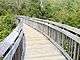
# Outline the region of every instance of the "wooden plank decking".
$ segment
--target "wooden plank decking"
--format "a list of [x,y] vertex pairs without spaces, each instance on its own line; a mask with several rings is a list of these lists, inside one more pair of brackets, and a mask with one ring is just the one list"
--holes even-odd
[[26,49],[24,59],[25,60],[67,60],[65,58],[55,46],[43,35],[34,29],[30,27],[25,24],[23,24],[24,31],[23,29],[25,36],[25,38],[26,42],[25,40],[26,47],[25,45]]

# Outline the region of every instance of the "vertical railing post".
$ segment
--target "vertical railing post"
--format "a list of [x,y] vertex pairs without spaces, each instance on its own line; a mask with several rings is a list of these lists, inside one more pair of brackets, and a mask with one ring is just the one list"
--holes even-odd
[[74,42],[75,41],[71,40],[71,56],[73,59],[73,54],[74,48],[73,50]]
[[73,60],[76,60],[76,54],[77,50],[76,52],[77,48],[77,44],[78,43],[74,42],[74,51]]
[[77,56],[77,59],[75,60],[79,60],[80,56],[80,45],[78,44]]
[[20,50],[19,45],[16,51],[12,60],[20,60]]
[[54,39],[56,43],[57,37],[57,31],[55,29],[54,34]]
[[54,31],[55,30],[51,29],[51,37],[54,41]]
[[64,48],[64,41],[65,37],[63,33],[62,35],[62,48]]

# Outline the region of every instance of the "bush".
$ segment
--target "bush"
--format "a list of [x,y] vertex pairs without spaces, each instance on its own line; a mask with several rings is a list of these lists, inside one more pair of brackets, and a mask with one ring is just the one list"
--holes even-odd
[[65,24],[75,27],[80,28],[80,1],[78,0],[42,0],[42,5],[40,0],[24,0],[21,2],[20,2],[17,0],[8,0],[10,1],[4,0],[0,0],[0,41],[8,35],[12,30],[15,26],[14,20],[14,16],[17,15],[23,15],[27,16],[40,18],[43,19],[48,19],[53,21],[60,22],[64,24]]
[[2,41],[5,37],[9,35],[12,30],[12,28],[13,30],[15,26],[15,22],[13,16],[14,15],[8,14],[4,16],[0,16],[0,41]]
[[[80,4],[79,5],[80,1],[79,0],[47,0],[48,1],[48,4],[50,4],[50,6],[49,5],[47,6],[48,8],[47,9],[49,11],[50,10],[50,13],[47,14],[48,15],[49,14],[49,16],[52,16],[47,19],[52,20],[54,21],[54,18],[56,22],[60,22],[77,28],[80,28]],[[49,7],[48,6],[49,6]],[[51,14],[50,14],[51,13]]]

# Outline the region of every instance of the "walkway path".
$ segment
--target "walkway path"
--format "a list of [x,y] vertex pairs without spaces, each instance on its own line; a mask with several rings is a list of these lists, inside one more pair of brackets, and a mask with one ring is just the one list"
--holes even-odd
[[34,29],[30,27],[25,24],[23,24],[23,26],[24,30],[23,30],[25,34],[26,43],[25,41],[26,47],[25,45],[26,49],[24,59],[25,60],[67,60],[65,58],[55,46],[43,35]]

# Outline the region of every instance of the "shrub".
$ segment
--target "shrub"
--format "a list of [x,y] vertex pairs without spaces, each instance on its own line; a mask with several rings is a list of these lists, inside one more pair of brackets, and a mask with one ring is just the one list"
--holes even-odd
[[13,30],[15,26],[15,22],[13,16],[14,15],[8,14],[4,16],[0,16],[0,41],[2,41],[5,37],[9,35],[12,30],[12,28]]

